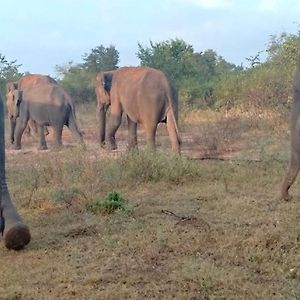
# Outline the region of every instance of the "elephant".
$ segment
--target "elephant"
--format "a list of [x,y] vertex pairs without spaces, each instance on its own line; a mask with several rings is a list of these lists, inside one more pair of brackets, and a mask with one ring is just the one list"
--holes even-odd
[[3,101],[0,95],[0,181],[1,179],[0,188],[1,195],[0,200],[0,229],[2,233],[5,245],[8,249],[12,249],[17,250],[24,248],[30,241],[31,237],[29,227],[23,223],[21,218],[11,199],[9,191],[7,185],[6,181],[5,168],[5,149],[4,126],[4,110]]
[[39,145],[38,149],[43,150],[47,149],[44,131],[44,126],[53,126],[55,134],[55,145],[59,147],[62,145],[62,131],[64,125],[68,126],[74,137],[81,143],[83,143],[82,133],[78,128],[75,115],[75,108],[72,99],[62,87],[51,77],[37,74],[24,75],[18,82],[7,83],[6,99],[7,109],[11,124],[11,142],[15,140],[15,149],[21,149],[21,138],[29,120],[30,119],[36,123],[38,129],[39,141]]
[[281,192],[281,197],[287,201],[291,200],[292,196],[288,192],[290,188],[294,182],[298,174],[300,167],[300,62],[295,73],[293,88],[293,103],[291,113],[291,151],[289,163],[288,170],[282,185]]
[[[97,111],[99,118],[99,140],[100,144],[107,143],[107,148],[112,150],[117,148],[115,138],[115,134],[120,125],[123,111],[127,115],[128,125],[128,149],[137,147],[137,123],[142,124],[145,129],[147,144],[150,149],[155,149],[155,136],[158,123],[163,122],[167,123],[167,128],[173,152],[180,152],[181,138],[180,140],[177,124],[178,100],[176,91],[170,83],[166,76],[162,71],[148,67],[123,67],[116,70],[98,73],[96,79]],[[111,111],[108,123],[108,129],[106,133],[105,127],[106,111],[109,106]]]

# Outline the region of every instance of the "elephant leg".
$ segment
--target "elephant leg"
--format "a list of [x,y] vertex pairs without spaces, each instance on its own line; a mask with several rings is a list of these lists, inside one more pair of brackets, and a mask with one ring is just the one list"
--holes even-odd
[[155,139],[157,127],[157,125],[155,122],[154,124],[146,125],[145,128],[146,135],[147,147],[151,150],[155,150]]
[[82,134],[78,128],[73,112],[70,112],[69,120],[68,124],[68,128],[69,128],[74,138],[80,143],[84,143],[83,139]]
[[15,138],[16,121],[15,119],[11,117],[10,120],[10,140],[11,144],[14,144]]
[[137,123],[132,121],[127,115],[128,125],[128,150],[129,150],[133,149],[137,147]]
[[109,150],[113,150],[117,149],[117,147],[115,139],[115,134],[121,123],[122,113],[118,114],[113,114],[111,113],[108,124],[108,128],[106,138],[107,143],[107,147]]
[[172,151],[175,152],[180,153],[180,147],[181,141],[179,136],[176,122],[173,111],[170,108],[167,114],[167,128],[171,145]]
[[[56,126],[54,127],[55,141],[55,148],[61,148],[62,146],[62,134],[63,126]],[[43,134],[44,136],[44,131]]]
[[282,186],[281,195],[283,199],[287,201],[291,200],[292,197],[290,196],[288,192],[290,187],[291,187],[295,180],[299,171],[300,167],[300,151],[298,151],[299,149],[293,149],[291,154],[291,158],[289,164],[288,171],[285,178]]
[[16,126],[16,130],[15,137],[16,138],[15,149],[17,150],[21,149],[21,141],[23,133],[27,125],[28,121],[28,119],[24,119],[18,118]]
[[37,125],[37,129],[39,138],[39,143],[38,150],[47,150],[47,145],[44,133],[44,126],[40,125]]

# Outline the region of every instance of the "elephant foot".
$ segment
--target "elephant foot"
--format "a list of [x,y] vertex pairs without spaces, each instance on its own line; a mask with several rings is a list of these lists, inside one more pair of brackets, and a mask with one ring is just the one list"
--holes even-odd
[[38,147],[38,150],[47,150],[48,149],[46,145],[42,145]]
[[116,150],[117,149],[117,145],[115,144],[106,144],[105,147],[106,150],[111,151],[112,150]]
[[15,145],[14,148],[14,150],[20,150],[21,149],[21,145]]
[[30,232],[28,226],[25,225],[21,223],[19,223],[7,231],[4,237],[5,245],[8,249],[19,250],[24,248],[30,241],[31,237]]
[[281,200],[282,199],[288,202],[289,201],[291,201],[293,197],[287,193],[283,193],[281,196]]

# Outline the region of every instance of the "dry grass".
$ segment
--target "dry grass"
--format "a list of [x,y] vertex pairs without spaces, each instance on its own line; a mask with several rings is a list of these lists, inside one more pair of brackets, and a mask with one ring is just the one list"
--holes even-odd
[[[281,144],[281,148],[275,148],[271,142],[265,142],[264,152],[257,146],[270,135],[270,131],[257,137],[250,135],[259,131],[245,126],[243,136],[236,135],[241,150],[247,144],[244,135],[261,141],[250,145],[260,154],[260,161],[250,161],[241,151],[237,160],[191,160],[186,157],[190,152],[185,147],[183,157],[171,156],[160,150],[157,154],[142,152],[111,158],[91,142],[85,150],[75,147],[41,153],[23,152],[8,154],[8,177],[10,189],[21,212],[32,231],[32,241],[25,250],[18,252],[8,251],[0,244],[0,262],[1,268],[0,299],[236,299],[300,299],[300,222],[300,187],[296,182],[291,193],[296,196],[292,202],[284,202],[278,199],[279,187],[286,168],[287,144]],[[109,215],[95,214],[86,208],[88,203],[94,203],[96,199],[105,197],[110,191],[116,191],[126,199],[126,210],[119,210]]]

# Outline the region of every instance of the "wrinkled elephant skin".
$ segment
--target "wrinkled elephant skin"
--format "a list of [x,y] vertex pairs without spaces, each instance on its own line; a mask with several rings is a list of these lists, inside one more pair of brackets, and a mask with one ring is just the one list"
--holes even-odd
[[22,221],[15,207],[12,202],[7,186],[6,182],[5,169],[5,155],[4,132],[4,113],[3,102],[0,96],[0,179],[1,183],[0,188],[1,193],[0,204],[0,229],[3,235],[5,246],[9,249],[19,250],[23,248],[28,244],[31,238],[30,232],[28,227]]
[[[147,144],[149,148],[155,148],[155,137],[158,123],[162,122],[166,122],[173,152],[180,152],[180,146],[181,142],[178,131],[177,122],[178,101],[176,91],[170,84],[167,78],[161,71],[147,67],[124,67],[113,71],[101,72],[97,75],[96,82],[97,105],[99,117],[99,141],[102,145],[106,141],[108,149],[116,149],[115,134],[120,125],[123,111],[127,115],[128,125],[128,147],[132,148],[137,146],[137,124],[139,123],[143,125],[146,135]],[[105,121],[106,109],[110,105],[111,113],[108,122],[108,127],[106,132],[105,128]]]
[[39,150],[47,149],[45,137],[45,126],[52,126],[54,130],[56,146],[62,146],[62,131],[64,125],[68,126],[73,135],[79,142],[83,143],[82,135],[77,125],[75,114],[75,108],[71,98],[62,87],[58,85],[56,81],[50,77],[36,74],[23,76],[18,82],[7,84],[6,100],[8,115],[11,121],[11,141],[15,143],[15,149],[20,149],[22,136],[29,120],[32,122],[37,129],[39,137]]

